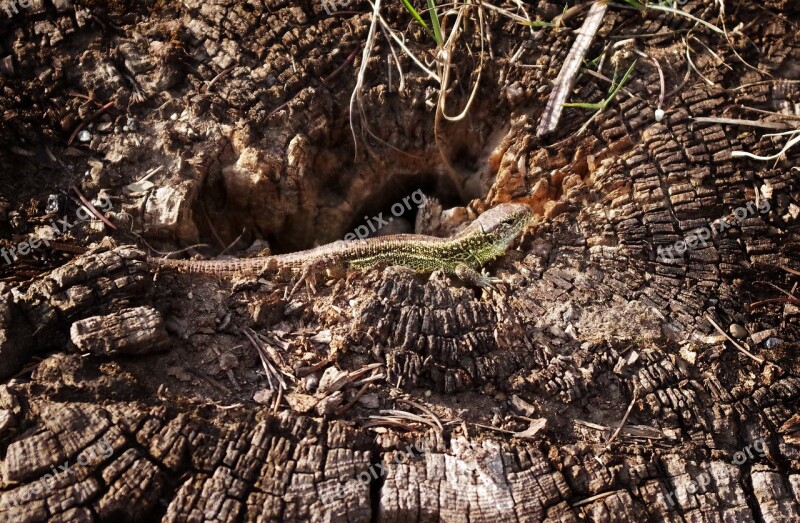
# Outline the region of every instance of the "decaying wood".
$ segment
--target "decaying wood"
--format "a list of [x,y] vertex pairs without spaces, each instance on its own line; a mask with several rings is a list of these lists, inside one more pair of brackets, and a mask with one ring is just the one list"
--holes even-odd
[[144,354],[161,350],[168,344],[168,337],[161,314],[156,310],[150,307],[135,307],[121,310],[113,314],[101,316],[93,316],[73,323],[70,330],[70,337],[73,344],[82,352],[90,352],[96,355],[131,354]]
[[64,322],[72,322],[107,308],[115,308],[120,305],[132,303],[141,298],[147,277],[142,252],[135,249],[123,248],[110,251],[100,248],[80,257],[71,263],[54,270],[40,278],[21,294],[5,292],[0,309],[5,319],[4,328],[0,337],[0,375],[7,377],[19,370],[21,361],[33,354],[64,344],[69,338],[69,333],[63,329]]
[[[82,223],[58,240],[90,248],[68,262],[41,248],[56,269],[0,286],[0,519],[12,521],[794,521],[800,518],[800,365],[797,357],[800,310],[781,290],[795,296],[800,260],[798,150],[771,164],[731,156],[735,149],[769,157],[786,142],[761,136],[778,124],[797,127],[800,102],[800,13],[786,1],[725,3],[727,38],[702,29],[685,17],[608,7],[585,58],[601,56],[626,70],[638,51],[654,59],[638,61],[630,81],[581,136],[573,135],[592,114],[567,107],[548,143],[534,132],[585,15],[577,8],[555,28],[519,28],[495,10],[485,10],[492,53],[467,120],[445,128],[454,163],[489,165],[476,187],[485,198],[451,214],[436,212],[434,231],[447,231],[489,206],[513,199],[529,203],[541,218],[513,251],[489,268],[505,281],[502,293],[481,293],[438,274],[427,278],[388,268],[317,282],[318,294],[288,297],[280,283],[250,280],[232,282],[147,271],[144,248],[208,256],[270,247],[278,253],[342,238],[366,214],[373,215],[421,188],[430,198],[429,211],[454,203],[435,143],[432,110],[436,84],[399,52],[405,88],[401,93],[385,76],[389,45],[377,35],[360,94],[372,131],[392,148],[368,136],[369,155],[355,158],[347,110],[360,60],[372,10],[361,1],[328,16],[321,2],[185,2],[37,3],[0,23],[0,142],[0,170],[20,172],[0,186],[0,233],[33,234],[38,200],[76,182],[89,200],[105,190],[116,199],[106,217],[121,227],[108,238]],[[407,44],[424,58],[432,45],[398,4],[381,8],[388,23],[403,25]],[[569,100],[605,100],[609,86],[596,76],[581,75]],[[459,72],[448,97],[467,93],[475,57],[464,49],[450,58]],[[714,226],[719,233],[670,260],[658,254],[696,230]],[[718,22],[720,2],[690,2],[684,8],[705,21]],[[525,8],[534,19],[555,20],[564,6],[542,1]],[[763,200],[770,206],[732,223],[735,210]],[[714,86],[690,73],[683,44],[689,30],[692,62]],[[755,359],[736,349],[706,318],[731,334]],[[736,126],[759,118],[765,126]]]

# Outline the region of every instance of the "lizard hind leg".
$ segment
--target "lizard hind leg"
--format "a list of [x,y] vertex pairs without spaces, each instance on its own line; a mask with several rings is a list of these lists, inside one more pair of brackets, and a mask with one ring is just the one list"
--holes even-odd
[[291,299],[302,284],[305,284],[309,296],[312,296],[316,294],[315,267],[314,268],[315,262],[309,262],[302,267],[291,289],[286,296],[286,299]]
[[458,278],[464,282],[483,289],[490,289],[495,291],[499,291],[495,284],[502,283],[501,278],[491,277],[484,273],[479,272],[464,264],[458,264],[455,269],[455,273]]
[[287,272],[291,272],[287,269],[282,269],[277,262],[273,259],[269,259],[264,265],[258,272],[258,276],[264,278],[287,279]]
[[304,262],[296,281],[288,295],[287,298],[291,298],[303,283],[305,286],[310,297],[316,294],[316,275],[328,272],[332,273],[335,277],[339,277],[345,273],[344,269],[334,259],[326,257],[322,257],[305,263]]

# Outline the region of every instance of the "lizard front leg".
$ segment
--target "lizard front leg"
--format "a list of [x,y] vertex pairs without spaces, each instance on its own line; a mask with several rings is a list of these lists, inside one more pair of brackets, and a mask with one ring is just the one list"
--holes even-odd
[[479,272],[465,264],[459,263],[455,269],[455,273],[458,278],[464,282],[483,289],[490,289],[495,291],[499,291],[495,285],[502,282],[501,278],[491,277],[483,273]]

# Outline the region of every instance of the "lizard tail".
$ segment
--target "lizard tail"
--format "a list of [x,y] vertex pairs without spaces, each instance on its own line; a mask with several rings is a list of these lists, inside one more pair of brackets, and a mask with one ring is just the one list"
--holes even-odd
[[169,269],[179,272],[193,274],[208,274],[212,275],[225,276],[241,274],[258,274],[264,266],[263,260],[246,259],[230,260],[205,260],[201,261],[191,260],[180,260],[160,258],[148,257],[146,262],[152,267]]

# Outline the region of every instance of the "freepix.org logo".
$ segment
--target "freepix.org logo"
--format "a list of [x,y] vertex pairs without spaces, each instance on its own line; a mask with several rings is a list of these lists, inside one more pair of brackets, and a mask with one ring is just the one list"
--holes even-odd
[[683,240],[679,240],[668,247],[661,246],[657,248],[657,260],[662,262],[667,261],[673,261],[683,257],[684,253],[693,249],[707,246],[709,241],[713,236],[723,232],[729,228],[737,225],[750,216],[755,214],[755,208],[762,214],[766,214],[770,211],[771,207],[769,203],[766,199],[761,199],[757,204],[752,201],[748,202],[746,206],[738,207],[732,214],[732,219],[720,219],[713,222],[708,226],[697,228],[691,231],[685,236]]
[[410,202],[413,202],[419,208],[425,202],[426,198],[422,191],[418,189],[408,196],[407,196],[400,202],[393,204],[390,210],[393,216],[384,218],[384,212],[372,217],[364,216],[367,225],[359,225],[351,232],[344,236],[344,240],[349,241],[359,239],[363,239],[368,237],[393,221],[395,217],[400,217],[406,212],[411,211],[413,207]]
[[32,7],[32,0],[3,0],[0,4],[0,8],[5,11],[8,17],[11,18],[15,15],[20,13],[19,8],[27,9]]
[[331,14],[332,12],[336,12],[340,8],[348,7],[352,0],[322,0],[323,7],[327,14]]
[[[8,249],[4,248],[0,248],[0,257],[9,265],[18,259],[19,256],[24,256],[33,252],[43,245],[49,248],[50,244],[49,236],[53,240],[66,233],[79,222],[78,221],[71,223],[66,215],[62,218],[51,221],[49,227],[51,230],[51,234],[42,236],[32,235],[27,239]],[[88,221],[96,216],[85,207],[81,206],[76,210],[76,215],[79,221]],[[112,207],[112,203],[108,198],[100,197],[97,201],[100,209],[104,212],[110,211]]]
[[[114,452],[114,446],[103,437],[80,454],[74,464],[67,461],[61,464],[51,466],[51,473],[46,473],[38,480],[30,484],[27,488],[23,488],[12,492],[8,492],[2,497],[4,501],[0,507],[0,513],[4,510],[9,510],[13,507],[18,507],[25,504],[43,493],[50,494],[59,482],[66,483],[68,477],[78,474],[78,466],[83,467],[92,466],[98,462],[110,458]],[[84,484],[83,488],[88,488]]]

